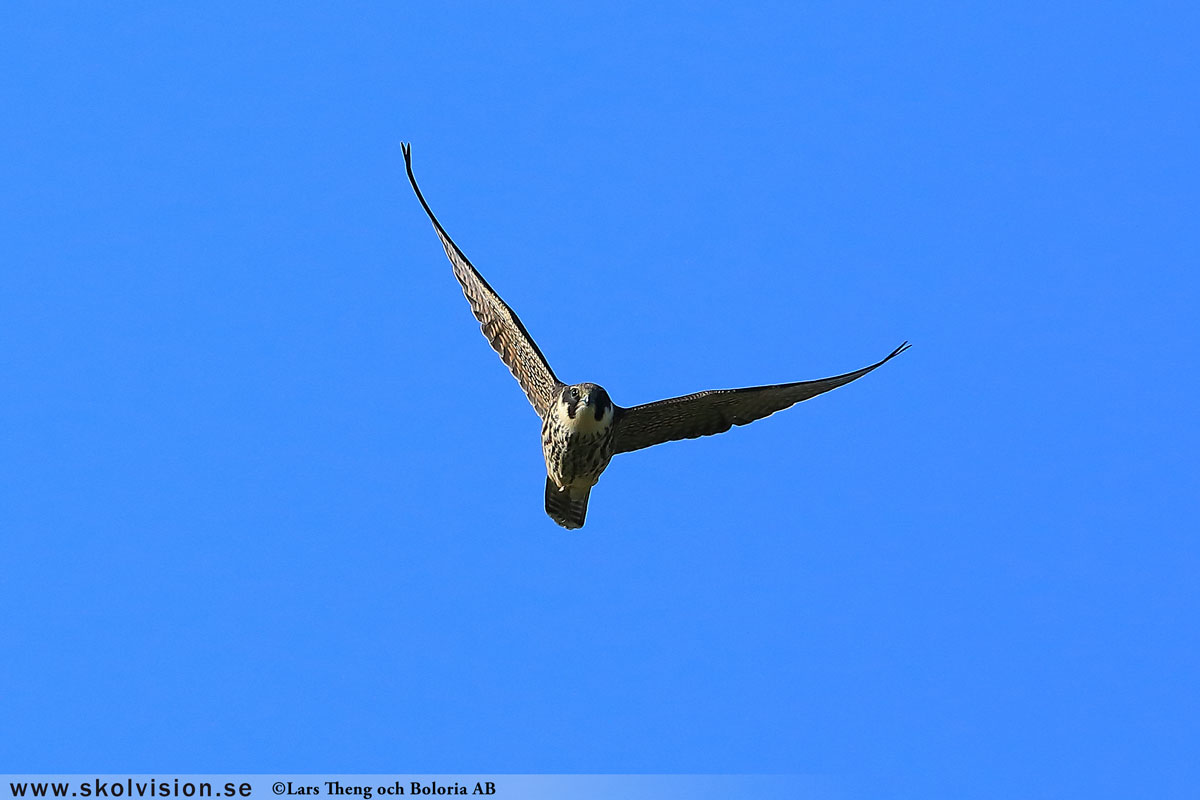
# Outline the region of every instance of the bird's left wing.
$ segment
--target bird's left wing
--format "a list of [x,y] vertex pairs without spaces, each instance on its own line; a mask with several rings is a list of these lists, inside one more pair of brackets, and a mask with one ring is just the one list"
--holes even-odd
[[555,391],[563,385],[556,377],[545,358],[517,316],[484,279],[444,230],[421,193],[412,170],[410,144],[401,144],[408,178],[420,202],[433,224],[452,266],[454,274],[460,283],[485,336],[517,379],[539,416],[544,418],[551,404]]
[[747,424],[860,378],[909,348],[907,341],[878,363],[850,373],[818,380],[736,389],[707,391],[623,409],[619,415],[614,436],[614,453],[629,452],[669,441],[692,438],[725,432],[735,425]]

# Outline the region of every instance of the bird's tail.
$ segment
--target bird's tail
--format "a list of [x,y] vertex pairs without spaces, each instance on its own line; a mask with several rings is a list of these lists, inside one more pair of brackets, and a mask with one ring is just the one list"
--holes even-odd
[[559,525],[568,529],[577,529],[583,526],[587,510],[590,487],[584,491],[581,498],[573,500],[569,491],[561,489],[547,476],[545,495],[545,506],[547,514]]

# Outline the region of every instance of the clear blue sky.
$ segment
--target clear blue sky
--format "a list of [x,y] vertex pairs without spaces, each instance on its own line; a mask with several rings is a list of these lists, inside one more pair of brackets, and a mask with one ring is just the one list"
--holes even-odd
[[[0,719],[2,768],[26,771],[823,772],[867,797],[1188,797],[1200,786],[1197,495],[1197,12],[1187,3],[515,4],[4,4],[0,12],[0,452]],[[522,317],[562,379],[602,383],[623,406],[703,389],[823,377],[864,366],[909,338],[914,349],[863,380],[747,428],[617,458],[594,492],[586,528],[567,534],[545,517],[537,415],[480,334],[403,172],[400,142],[411,141],[421,186],[450,233]]]

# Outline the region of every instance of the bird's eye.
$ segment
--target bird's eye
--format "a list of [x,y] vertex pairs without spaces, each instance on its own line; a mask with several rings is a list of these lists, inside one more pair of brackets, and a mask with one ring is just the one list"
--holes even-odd
[[578,391],[575,387],[571,387],[569,391],[572,398],[578,399],[579,395]]

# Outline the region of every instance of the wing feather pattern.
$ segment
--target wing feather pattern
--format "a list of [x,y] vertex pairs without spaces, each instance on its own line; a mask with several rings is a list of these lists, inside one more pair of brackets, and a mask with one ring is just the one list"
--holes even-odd
[[452,266],[454,274],[459,282],[484,335],[516,378],[540,417],[545,417],[557,389],[563,385],[556,377],[542,353],[517,316],[484,279],[444,230],[420,191],[411,167],[411,146],[403,143],[402,148],[408,177],[418,199],[432,222]]
[[910,346],[906,341],[880,362],[856,371],[818,380],[736,389],[706,391],[623,409],[618,418],[614,441],[614,453],[628,452],[670,441],[723,433],[733,426],[747,424],[860,378],[906,350]]

